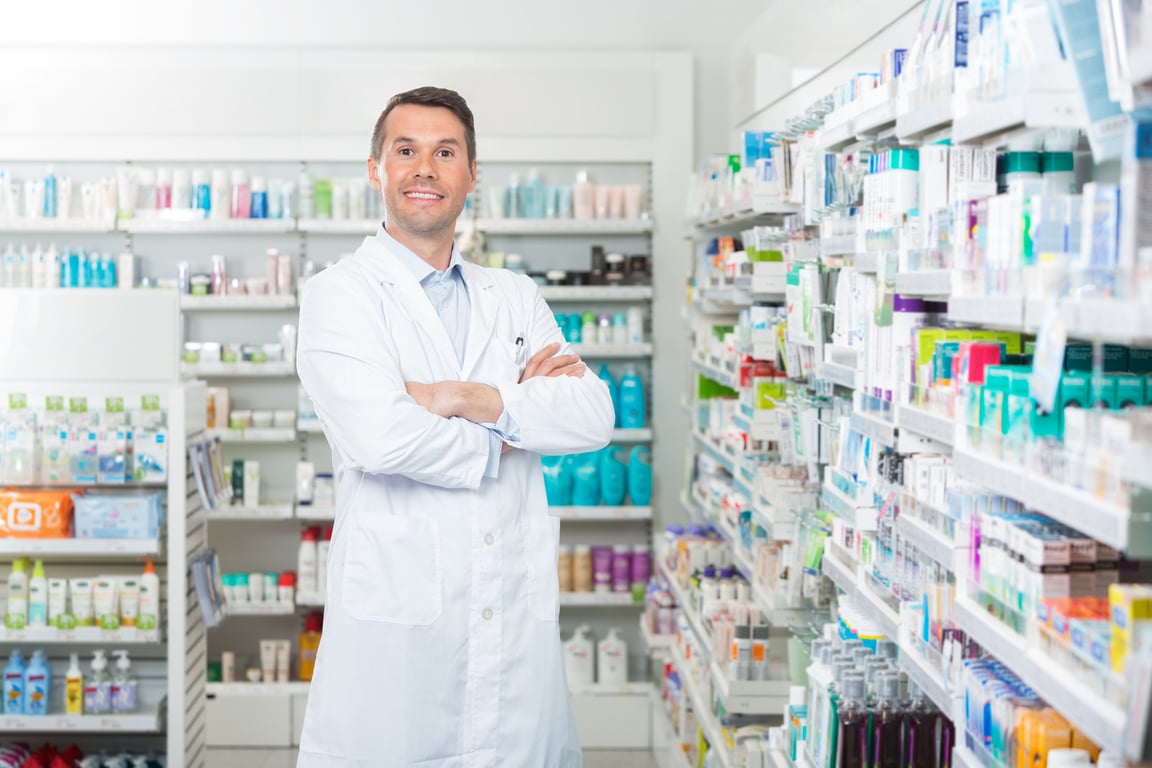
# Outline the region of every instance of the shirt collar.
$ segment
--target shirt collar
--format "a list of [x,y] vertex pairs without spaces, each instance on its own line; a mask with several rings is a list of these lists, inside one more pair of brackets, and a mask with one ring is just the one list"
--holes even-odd
[[[438,272],[423,259],[393,238],[386,230],[382,224],[378,229],[377,237],[385,246],[387,250],[409,269],[418,282],[422,283]],[[454,271],[463,280],[462,257],[454,243],[449,264],[444,276],[451,276]]]

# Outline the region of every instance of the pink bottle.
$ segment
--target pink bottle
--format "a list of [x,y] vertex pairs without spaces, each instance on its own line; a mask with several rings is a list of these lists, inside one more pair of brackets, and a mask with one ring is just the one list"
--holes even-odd
[[250,217],[251,194],[247,174],[243,169],[234,169],[231,173],[231,218],[246,219]]

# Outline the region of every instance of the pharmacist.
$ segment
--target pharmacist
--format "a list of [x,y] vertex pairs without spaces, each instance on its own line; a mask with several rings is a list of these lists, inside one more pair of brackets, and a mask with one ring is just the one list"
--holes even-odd
[[371,184],[383,194],[386,223],[352,255],[307,282],[301,309],[297,368],[332,448],[339,491],[323,635],[307,705],[298,768],[489,768],[565,768],[581,765],[581,752],[569,707],[558,632],[557,554],[559,519],[548,512],[539,456],[596,451],[610,440],[614,416],[608,388],[567,350],[550,310],[529,278],[464,262],[453,243],[454,225],[476,181],[475,137],[472,111],[455,91],[421,88],[393,96],[377,122],[367,165]]

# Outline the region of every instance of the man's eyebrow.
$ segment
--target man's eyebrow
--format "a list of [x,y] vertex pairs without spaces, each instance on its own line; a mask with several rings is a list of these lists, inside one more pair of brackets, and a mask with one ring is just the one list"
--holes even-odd
[[[405,136],[401,136],[394,139],[390,142],[393,145],[404,143],[417,143],[417,139]],[[446,137],[441,139],[437,142],[438,144],[459,146],[460,144],[458,139],[451,137]]]

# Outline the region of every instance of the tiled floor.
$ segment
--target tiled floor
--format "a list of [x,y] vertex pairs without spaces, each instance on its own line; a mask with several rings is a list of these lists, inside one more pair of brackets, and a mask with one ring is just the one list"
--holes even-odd
[[[295,750],[227,749],[209,749],[207,763],[208,768],[295,768]],[[651,752],[638,750],[624,751],[592,750],[585,753],[584,768],[656,768],[657,764]]]

